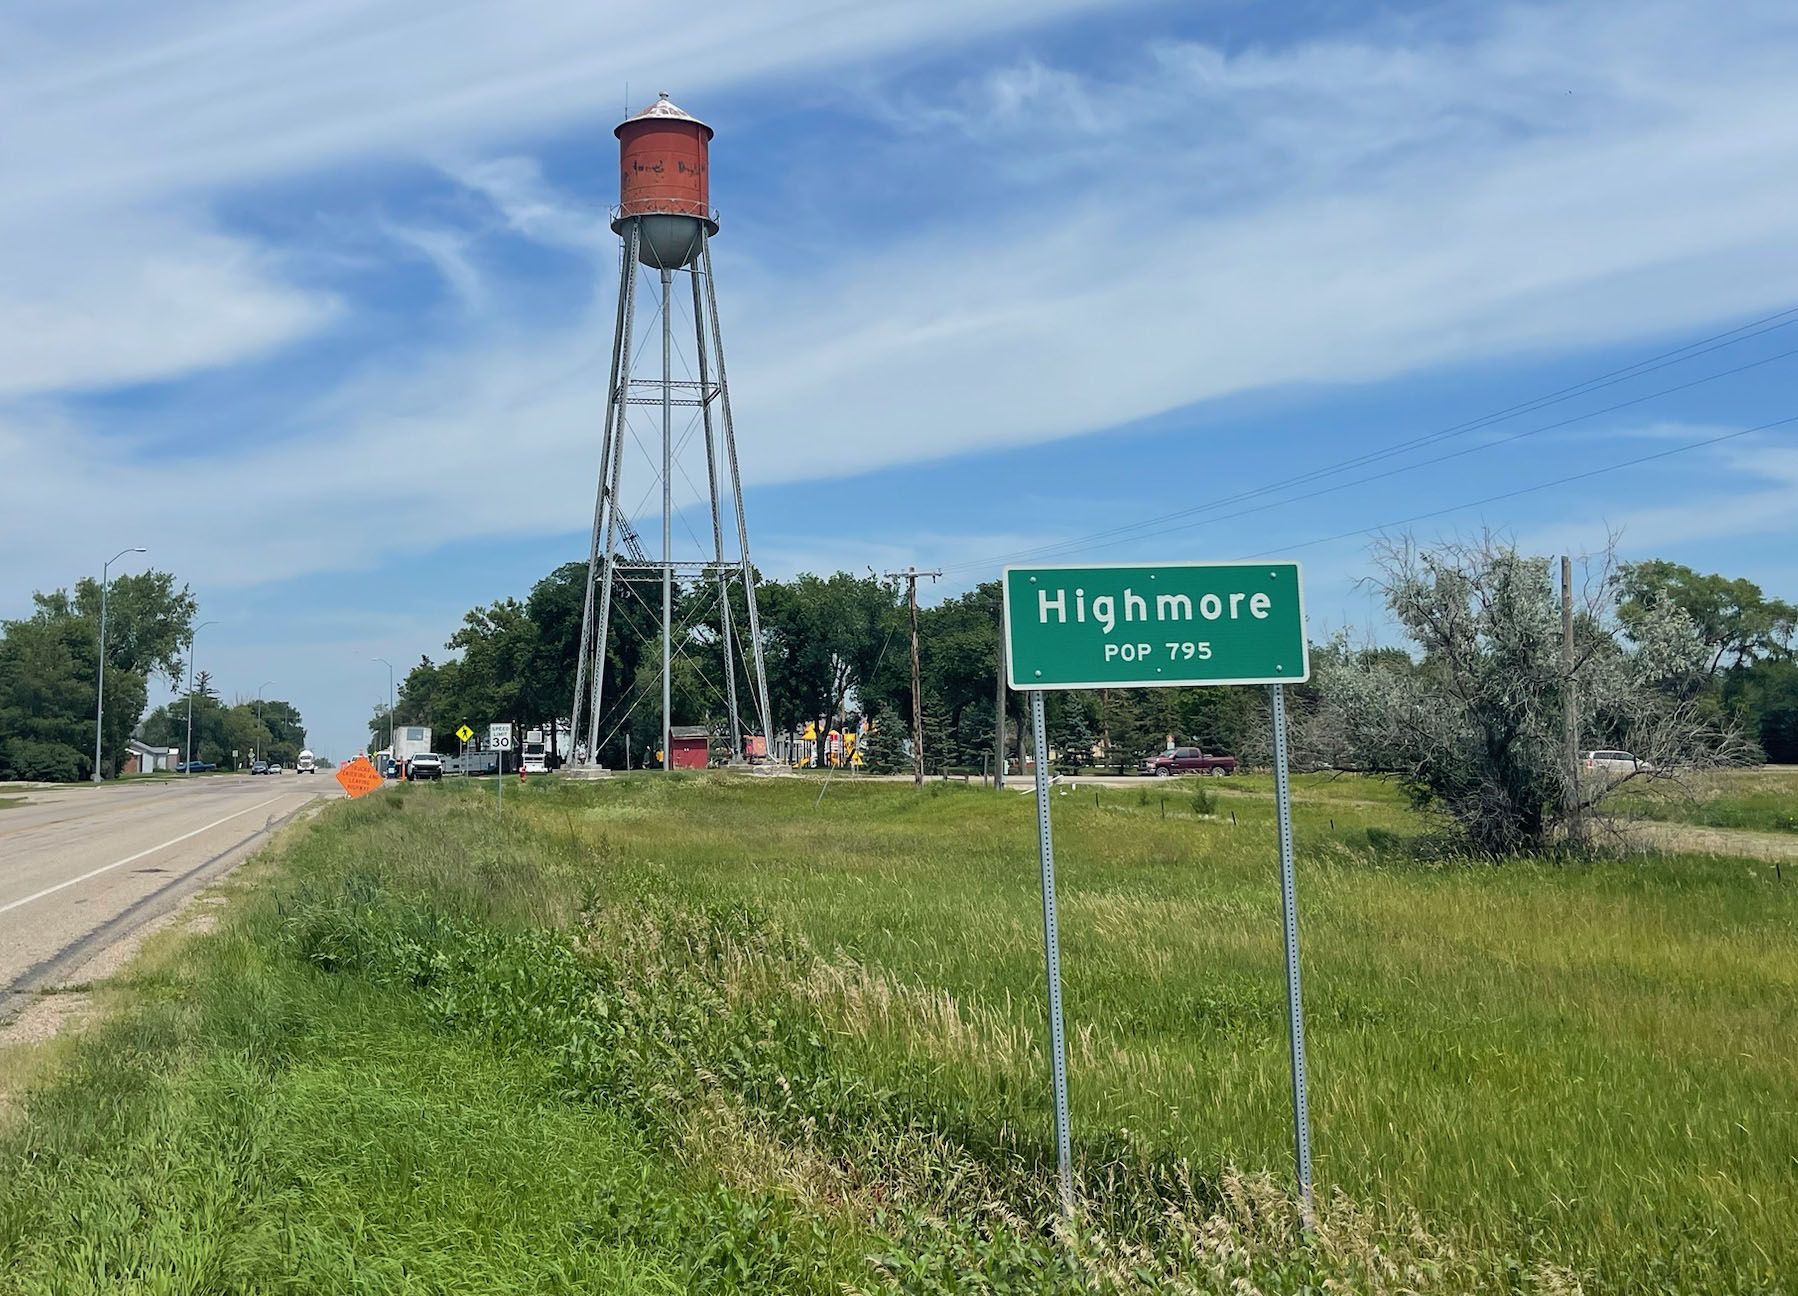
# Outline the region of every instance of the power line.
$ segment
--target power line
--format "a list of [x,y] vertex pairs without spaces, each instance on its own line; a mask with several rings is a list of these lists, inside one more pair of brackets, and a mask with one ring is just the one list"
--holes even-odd
[[1798,414],[1758,425],[1682,444],[1668,449],[1536,483],[1532,485],[1396,519],[1371,527],[1355,529],[1245,556],[1249,559],[1267,557],[1344,539],[1374,534],[1391,528],[1428,520],[1465,509],[1502,501],[1648,463],[1798,422]]
[[[1236,519],[1371,483],[1562,428],[1603,414],[1610,413],[1798,354],[1798,347],[1736,367],[1603,408],[1518,432],[1494,441],[1460,448],[1441,455],[1325,486],[1312,491],[1193,521],[1171,529],[1183,531]],[[1104,548],[1138,537],[1124,536],[1084,548]]]
[[[1138,537],[1170,522],[1316,480],[1382,460],[1450,438],[1460,436],[1676,365],[1798,323],[1798,307],[1791,307],[1683,345],[1589,379],[1479,417],[1324,466],[1197,505],[1066,540],[949,566],[952,572],[1086,549]],[[1794,354],[1789,351],[1567,420],[1574,422],[1676,392]]]

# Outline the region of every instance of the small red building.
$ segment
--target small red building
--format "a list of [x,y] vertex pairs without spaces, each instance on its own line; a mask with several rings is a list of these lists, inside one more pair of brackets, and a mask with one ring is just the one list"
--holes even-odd
[[708,768],[709,744],[709,732],[704,726],[672,726],[670,730],[671,758],[668,767],[674,769],[704,769]]

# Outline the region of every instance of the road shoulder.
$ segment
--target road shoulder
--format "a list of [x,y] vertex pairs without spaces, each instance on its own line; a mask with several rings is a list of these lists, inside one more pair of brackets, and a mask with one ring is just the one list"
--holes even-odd
[[206,863],[173,886],[147,897],[144,903],[33,970],[10,990],[0,994],[0,1126],[22,1110],[21,1096],[53,1073],[75,1037],[107,1014],[133,967],[143,958],[159,958],[185,940],[211,933],[221,921],[234,889],[245,884],[238,869],[281,844],[329,802],[316,799],[292,812],[267,830]]

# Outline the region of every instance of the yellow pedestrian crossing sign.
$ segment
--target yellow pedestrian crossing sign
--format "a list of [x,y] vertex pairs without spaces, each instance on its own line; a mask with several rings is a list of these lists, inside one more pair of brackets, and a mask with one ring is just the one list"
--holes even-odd
[[457,736],[462,742],[467,743],[474,735],[474,730],[464,723],[455,731]]

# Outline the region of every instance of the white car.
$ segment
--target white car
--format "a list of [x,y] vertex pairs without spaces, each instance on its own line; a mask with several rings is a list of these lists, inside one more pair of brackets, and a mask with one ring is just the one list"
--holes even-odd
[[1654,767],[1650,762],[1640,761],[1631,753],[1619,750],[1595,750],[1582,753],[1581,760],[1583,769],[1589,772],[1600,772],[1608,774],[1629,774],[1653,772]]

